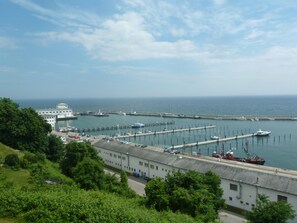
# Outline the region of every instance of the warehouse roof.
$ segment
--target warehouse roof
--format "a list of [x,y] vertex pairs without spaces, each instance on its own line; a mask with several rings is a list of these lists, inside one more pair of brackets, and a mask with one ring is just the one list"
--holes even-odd
[[204,173],[208,171],[212,171],[218,175],[223,179],[240,182],[251,185],[256,185],[260,187],[291,194],[297,195],[297,171],[280,169],[266,166],[261,166],[233,161],[223,160],[216,158],[200,156],[201,157],[193,157],[176,154],[165,153],[161,148],[148,146],[146,147],[136,144],[128,144],[118,141],[112,141],[103,139],[94,144],[95,148],[100,148],[140,158],[146,160],[167,165],[177,169],[188,170],[193,170]]

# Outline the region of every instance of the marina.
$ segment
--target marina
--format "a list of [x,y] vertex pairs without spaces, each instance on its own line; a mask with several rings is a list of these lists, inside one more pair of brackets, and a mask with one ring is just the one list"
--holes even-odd
[[[273,166],[281,168],[292,169],[296,169],[295,162],[290,157],[294,157],[294,153],[286,153],[287,148],[292,148],[295,144],[296,140],[296,136],[294,137],[295,122],[273,122],[275,121],[239,122],[236,120],[218,120],[205,122],[205,120],[199,119],[194,120],[190,119],[179,119],[177,118],[169,120],[162,117],[145,117],[141,118],[137,116],[132,116],[110,115],[109,117],[99,120],[92,116],[79,116],[78,120],[72,121],[59,121],[58,124],[62,126],[68,123],[79,128],[78,133],[89,132],[87,133],[94,136],[101,135],[106,135],[110,137],[117,137],[122,140],[147,146],[158,146],[164,149],[173,146],[174,150],[178,150],[184,153],[189,153],[193,152],[207,156],[211,156],[213,151],[217,150],[223,142],[227,148],[236,148],[236,154],[241,157],[245,155],[243,148],[247,140],[251,146],[250,152],[265,158],[266,162],[265,165]],[[271,133],[268,137],[252,137],[260,129],[270,129]],[[132,129],[131,125],[136,122],[140,121],[145,124],[145,127],[138,129]],[[281,152],[283,158],[289,161],[284,162],[273,154]],[[194,131],[193,128],[199,127],[210,126],[216,126],[214,127]],[[287,132],[279,132],[279,130],[284,128],[281,126],[286,126]],[[219,140],[211,140],[211,136],[218,136]],[[96,124],[100,131],[90,125]],[[182,131],[175,131],[178,129],[185,129]],[[109,126],[105,125],[108,123],[113,124]],[[157,132],[161,134],[153,134]]]
[[[111,137],[125,136],[132,135],[133,137],[119,138],[122,140],[146,146],[157,146],[162,149],[168,148],[172,146],[178,146],[182,147],[186,144],[195,145],[190,147],[178,149],[185,154],[197,153],[206,156],[212,156],[213,151],[219,151],[223,142],[227,152],[232,148],[238,157],[245,157],[244,147],[247,141],[250,146],[250,152],[266,159],[265,166],[271,166],[279,168],[297,170],[296,162],[297,156],[297,122],[295,122],[297,113],[297,96],[284,96],[266,97],[214,97],[180,98],[130,99],[95,99],[41,100],[18,101],[22,107],[32,107],[38,109],[48,108],[63,102],[73,109],[73,114],[78,118],[74,120],[58,120],[56,124],[56,130],[70,126],[77,128],[76,135],[89,134],[91,139],[100,135]],[[224,142],[220,141],[221,139],[244,135],[255,134],[259,129],[272,132],[266,137],[259,136],[255,137],[240,138]],[[193,131],[171,132],[177,129],[186,129],[204,126],[215,126],[215,128]],[[100,110],[103,113],[107,113],[109,117],[99,118],[93,115]],[[130,127],[136,123],[144,123],[144,127],[139,129]],[[165,134],[151,134],[155,132],[161,132],[165,130],[170,132]],[[150,134],[138,137],[139,132]],[[213,143],[202,144],[211,140]],[[85,115],[82,111],[88,111]]]

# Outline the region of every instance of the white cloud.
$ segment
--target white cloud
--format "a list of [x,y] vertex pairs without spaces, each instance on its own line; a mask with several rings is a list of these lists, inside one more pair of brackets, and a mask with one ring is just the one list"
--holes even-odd
[[199,57],[203,55],[203,53],[199,53],[197,48],[193,42],[188,40],[168,41],[159,41],[149,32],[144,28],[143,19],[139,14],[132,12],[121,15],[117,15],[112,19],[107,20],[102,24],[102,28],[97,28],[90,31],[79,30],[74,32],[58,32],[40,33],[36,35],[45,37],[51,40],[61,40],[73,42],[81,44],[91,56],[98,59],[114,61],[123,60],[133,60],[157,58],[170,58]]
[[17,69],[12,67],[4,66],[0,66],[0,75],[2,73],[6,74],[9,73],[13,73],[17,71]]
[[219,6],[225,4],[226,2],[226,0],[213,0],[214,4]]
[[11,38],[0,36],[0,48],[15,49],[17,49],[18,48],[16,43],[14,39],[12,38]]
[[92,13],[77,9],[78,8],[72,8],[68,5],[64,6],[60,4],[60,8],[56,10],[48,9],[41,6],[29,0],[9,0],[16,4],[27,9],[27,10],[32,11],[37,18],[41,19],[59,26],[70,28],[88,28],[91,26],[97,25],[101,23],[101,19],[96,15]]

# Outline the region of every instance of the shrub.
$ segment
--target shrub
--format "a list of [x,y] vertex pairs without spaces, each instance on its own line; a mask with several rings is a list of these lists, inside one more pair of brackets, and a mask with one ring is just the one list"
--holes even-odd
[[4,164],[6,164],[8,166],[18,168],[20,167],[20,160],[17,154],[8,154],[5,158]]

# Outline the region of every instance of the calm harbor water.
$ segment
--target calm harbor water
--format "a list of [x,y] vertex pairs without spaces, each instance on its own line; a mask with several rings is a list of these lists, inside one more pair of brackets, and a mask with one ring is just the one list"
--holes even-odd
[[[57,125],[61,127],[69,125],[79,128],[93,128],[122,125],[131,125],[136,122],[146,123],[165,122],[173,120],[176,124],[150,127],[146,127],[140,130],[128,129],[116,129],[112,131],[88,132],[88,134],[95,135],[113,135],[129,133],[135,133],[135,131],[161,131],[165,129],[189,128],[198,126],[213,125],[217,127],[211,130],[189,131],[179,133],[126,139],[124,140],[140,143],[147,145],[158,145],[165,148],[169,146],[208,140],[211,136],[216,135],[224,137],[253,133],[259,129],[272,131],[271,136],[259,138],[255,137],[242,140],[226,142],[224,145],[225,151],[233,149],[236,156],[245,156],[243,149],[247,141],[250,153],[263,157],[266,161],[265,165],[288,169],[292,169],[297,170],[297,121],[245,121],[225,120],[173,119],[158,117],[127,116],[119,115],[111,115],[107,117],[79,116],[77,120],[59,121]],[[205,114],[218,115],[230,115],[243,116],[247,115],[262,116],[282,116],[297,117],[297,96],[270,96],[268,97],[213,97],[179,98],[106,99],[73,99],[19,100],[15,101],[22,107],[45,108],[51,108],[62,102],[66,103],[76,112],[89,110],[96,111],[120,111],[129,112],[133,111],[142,112],[158,112],[162,113],[166,112],[184,114],[201,115]],[[214,150],[220,151],[223,145],[220,143],[196,147],[187,150],[190,152],[200,152],[205,155],[211,155]]]

